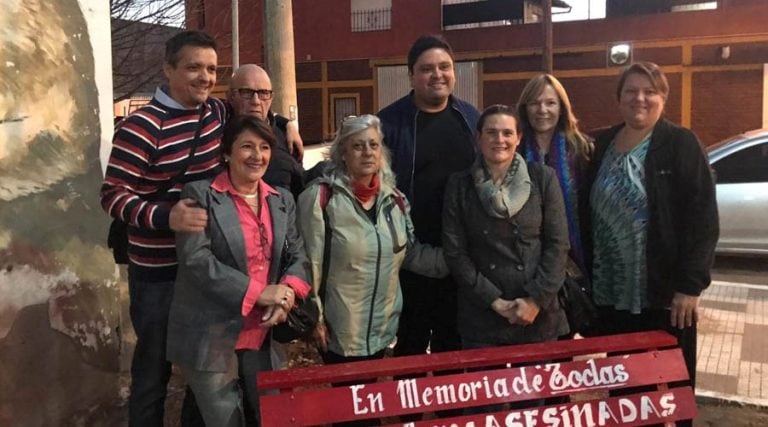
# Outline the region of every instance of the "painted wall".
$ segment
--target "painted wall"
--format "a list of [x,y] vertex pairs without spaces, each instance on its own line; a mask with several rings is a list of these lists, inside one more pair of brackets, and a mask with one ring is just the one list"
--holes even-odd
[[104,243],[109,220],[100,208],[98,195],[102,174],[100,159],[108,154],[112,125],[109,2],[93,0],[4,0],[0,17],[0,426],[69,425],[86,418],[92,410],[117,398],[120,346],[118,272]]
[[[736,133],[762,126],[768,116],[768,89],[763,64],[768,63],[768,35],[763,17],[768,15],[768,1],[727,0],[716,10],[619,17],[598,20],[554,23],[554,74],[563,81],[584,129],[593,130],[619,121],[614,93],[620,67],[607,65],[606,51],[613,42],[630,41],[633,46],[633,59],[658,62],[672,81],[672,92],[666,111],[669,118],[693,129],[707,145]],[[378,87],[377,66],[405,64],[408,47],[421,34],[442,33],[452,45],[458,61],[476,61],[479,66],[479,107],[496,103],[515,104],[525,82],[541,69],[541,27],[537,24],[442,31],[440,24],[440,0],[392,0],[392,29],[384,31],[350,32],[350,0],[324,0],[322,9],[334,11],[321,15],[316,0],[293,0],[299,117],[305,142],[310,143],[330,139],[333,129],[333,94],[344,93],[360,99],[360,114],[384,107],[376,104]],[[229,0],[203,0],[207,8],[227,11]],[[251,39],[260,37],[252,27],[241,28]],[[205,29],[217,35],[223,29],[212,23]],[[723,46],[729,46],[730,57],[724,59],[720,53]],[[240,62],[252,61],[247,55]]]

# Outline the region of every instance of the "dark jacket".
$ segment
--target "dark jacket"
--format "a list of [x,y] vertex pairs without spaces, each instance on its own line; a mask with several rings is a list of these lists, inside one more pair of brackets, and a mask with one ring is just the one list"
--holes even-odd
[[[384,138],[383,142],[390,149],[392,156],[392,168],[397,178],[397,188],[407,196],[413,204],[413,187],[414,165],[416,146],[416,124],[419,111],[413,101],[413,90],[410,93],[381,110],[378,115],[382,123]],[[475,127],[480,115],[476,108],[470,104],[456,97],[451,95],[448,104],[462,116],[470,135],[475,134]],[[473,152],[477,152],[474,142],[470,137],[467,141]]]
[[[485,212],[475,189],[471,171],[465,171],[452,175],[447,185],[443,221],[443,243],[444,255],[457,285],[459,294],[458,327],[462,338],[486,344],[514,344],[555,340],[559,336],[568,333],[567,320],[556,296],[564,280],[566,259],[568,248],[568,233],[562,194],[554,171],[549,167],[534,163],[528,163],[531,182],[531,192],[528,200],[517,214],[509,220],[491,217]],[[541,309],[533,324],[528,326],[511,325],[491,308],[491,303],[498,297],[509,300],[522,297],[532,297]]]
[[[714,184],[708,160],[696,136],[689,130],[676,125],[665,119],[660,119],[654,128],[645,161],[645,184],[648,200],[649,217],[646,246],[648,294],[651,307],[658,308],[668,307],[675,292],[697,296],[711,283],[710,270],[714,260],[714,252],[719,234],[718,216]],[[624,125],[620,124],[606,131],[597,137],[592,165],[588,178],[591,187],[606,151],[614,137]],[[586,239],[591,250],[592,239]]]
[[[233,359],[236,341],[243,325],[241,308],[249,283],[244,236],[235,205],[227,193],[219,192],[210,187],[212,181],[196,181],[185,186],[181,198],[194,198],[208,212],[208,225],[204,233],[180,233],[176,236],[179,265],[168,322],[167,359],[187,368],[225,373]],[[292,275],[309,282],[309,264],[302,240],[297,230],[294,199],[286,189],[275,188],[280,194],[267,196],[273,228],[273,245],[267,283],[277,283],[282,275]],[[289,259],[289,266],[280,264]]]
[[273,187],[281,187],[289,190],[295,198],[304,190],[304,181],[303,179],[304,171],[302,166],[290,152],[286,138],[286,128],[288,120],[281,116],[273,114],[270,110],[268,114],[268,120],[276,139],[276,143],[272,153],[270,162],[263,178],[266,183]]

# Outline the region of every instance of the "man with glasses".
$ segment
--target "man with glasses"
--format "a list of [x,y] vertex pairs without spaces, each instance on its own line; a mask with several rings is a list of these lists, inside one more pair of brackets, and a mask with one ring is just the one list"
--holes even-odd
[[[270,109],[273,96],[273,92],[270,78],[264,69],[254,64],[245,64],[238,68],[233,75],[230,83],[229,100],[234,113],[238,115],[249,115],[268,123],[272,129],[277,141],[273,150],[269,166],[263,178],[265,182],[272,186],[279,186],[290,190],[296,198],[304,188],[303,169],[300,162],[303,151],[297,132],[290,132],[296,129],[285,118],[275,114]],[[293,144],[293,154],[287,137],[295,141],[298,137],[298,144]]]

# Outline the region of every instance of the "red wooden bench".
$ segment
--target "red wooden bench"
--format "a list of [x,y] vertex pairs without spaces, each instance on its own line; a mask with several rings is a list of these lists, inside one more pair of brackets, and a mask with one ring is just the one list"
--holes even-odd
[[[311,426],[351,420],[380,419],[396,423],[398,414],[433,413],[442,410],[518,402],[513,407],[493,412],[439,419],[437,414],[429,415],[427,420],[392,424],[406,426],[546,426],[559,427],[570,426],[649,425],[696,418],[696,403],[683,358],[675,338],[665,332],[655,331],[575,340],[461,351],[259,373],[257,383],[260,390],[272,390],[274,394],[265,395],[260,399],[262,426]],[[393,376],[446,370],[467,369],[467,373],[394,380]],[[567,399],[568,403],[546,404],[543,399],[574,395],[587,400]],[[328,387],[330,383],[361,381],[353,386]],[[379,377],[379,383],[361,383]],[[609,353],[608,357],[592,356],[599,353]],[[561,363],[549,363],[553,360],[569,360]]]

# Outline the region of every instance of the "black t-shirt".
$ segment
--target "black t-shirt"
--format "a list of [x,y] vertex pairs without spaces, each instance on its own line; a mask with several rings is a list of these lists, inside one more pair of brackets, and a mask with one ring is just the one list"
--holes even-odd
[[470,132],[466,127],[463,117],[453,109],[448,107],[442,111],[435,113],[418,112],[417,118],[414,171],[412,210],[411,213],[416,235],[421,242],[441,246],[442,214],[444,192],[448,177],[453,173],[467,169],[471,166],[474,154]]

